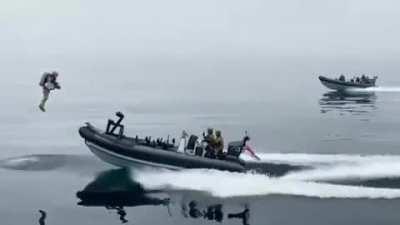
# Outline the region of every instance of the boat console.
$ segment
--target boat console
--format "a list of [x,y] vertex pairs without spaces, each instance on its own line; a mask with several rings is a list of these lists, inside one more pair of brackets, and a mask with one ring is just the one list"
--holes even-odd
[[246,135],[243,139],[244,140],[240,141],[230,142],[228,145],[228,150],[227,155],[230,156],[239,157],[241,153],[242,153],[244,148],[246,144],[250,139],[250,137]]

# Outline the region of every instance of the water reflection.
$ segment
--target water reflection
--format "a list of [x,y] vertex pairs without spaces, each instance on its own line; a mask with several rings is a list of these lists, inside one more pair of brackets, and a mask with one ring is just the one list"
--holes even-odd
[[45,225],[45,221],[47,217],[47,213],[45,211],[41,210],[39,210],[40,216],[39,221],[39,225]]
[[106,171],[97,176],[95,180],[90,183],[81,191],[77,192],[77,197],[81,200],[78,205],[89,207],[104,207],[108,210],[115,210],[119,217],[122,223],[127,223],[127,214],[123,207],[150,206],[165,205],[169,204],[169,198],[162,198],[152,197],[143,189],[139,183],[134,182],[131,178],[129,170],[123,169],[119,169],[115,170]]
[[[180,213],[184,218],[197,219],[205,221],[222,223],[224,219],[228,221],[233,220],[241,220],[242,224],[249,225],[250,212],[249,208],[246,204],[243,211],[239,212],[231,212],[227,214],[224,213],[224,204],[221,203],[222,199],[214,199],[211,201],[203,201],[202,198],[196,197],[187,193],[181,195],[185,197],[180,196],[179,199],[186,199],[181,201],[172,201],[169,194],[162,190],[146,190],[138,183],[133,180],[129,170],[123,169],[112,170],[106,171],[97,176],[95,180],[91,182],[81,191],[77,192],[77,196],[80,200],[77,205],[88,207],[104,207],[105,209],[115,211],[119,218],[120,222],[124,224],[129,222],[126,210],[127,207],[131,208],[147,206],[154,206],[167,207],[170,216],[173,216],[169,207],[173,207],[175,203],[179,209]],[[175,191],[173,196],[179,195]]]
[[230,214],[229,213],[228,218],[235,218],[240,219],[242,220],[242,224],[245,225],[249,225],[250,211],[247,205],[245,206],[245,210],[242,212],[234,214]]
[[323,95],[319,102],[321,109],[321,113],[337,112],[341,115],[349,114],[354,115],[360,115],[367,114],[377,109],[375,103],[377,98],[374,92],[366,92],[356,91],[352,92],[350,91],[342,92],[338,92],[334,91],[332,92],[328,92]]
[[185,217],[189,217],[187,216],[188,214],[190,218],[196,219],[203,218],[210,221],[222,222],[224,217],[223,209],[223,205],[222,204],[210,205],[203,209],[199,207],[197,202],[193,200],[194,201],[190,201],[187,209],[186,204],[182,204],[182,212]]
[[[204,208],[199,207],[197,202],[196,201],[192,201],[188,203],[188,208],[187,208],[185,203],[182,207],[182,212],[185,217],[189,217],[193,219],[204,219],[209,221],[213,221],[217,222],[222,223],[225,217],[224,215],[223,204],[218,204],[210,205]],[[247,205],[246,204],[244,211],[237,213],[229,213],[226,218],[230,220],[233,219],[239,219],[241,220],[243,225],[249,225],[250,211]]]
[[121,224],[124,224],[128,222],[130,222],[125,218],[127,215],[126,211],[125,211],[123,206],[116,206],[114,207],[108,206],[105,207],[109,210],[116,210],[117,212],[117,214],[121,217],[119,217],[121,222],[123,223]]

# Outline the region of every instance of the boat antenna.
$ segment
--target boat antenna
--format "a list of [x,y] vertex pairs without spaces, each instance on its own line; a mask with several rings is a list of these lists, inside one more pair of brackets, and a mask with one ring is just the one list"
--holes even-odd
[[245,137],[248,138],[249,138],[249,135],[247,129],[245,132]]

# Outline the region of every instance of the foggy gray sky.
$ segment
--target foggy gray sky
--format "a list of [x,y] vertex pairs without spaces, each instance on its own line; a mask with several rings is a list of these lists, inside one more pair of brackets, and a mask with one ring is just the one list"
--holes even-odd
[[142,79],[169,79],[180,76],[191,77],[186,79],[201,80],[201,77],[237,76],[245,73],[256,80],[274,73],[286,74],[348,71],[353,72],[377,72],[384,73],[387,67],[396,72],[400,50],[398,42],[400,38],[400,2],[393,0],[374,1],[364,0],[342,0],[332,1],[310,0],[290,0],[276,1],[254,0],[250,1],[228,0],[204,0],[200,1],[176,0],[123,1],[87,0],[36,0],[2,0],[0,11],[0,47],[2,52],[0,59],[2,74],[32,76],[35,81],[38,73],[50,69],[56,68],[72,76],[76,74],[90,76],[124,74]]
[[[379,76],[378,85],[400,86],[399,68],[400,48],[400,2],[393,0],[370,1],[366,0],[284,0],[278,1],[256,0],[148,0],[144,1],[126,0],[0,0],[0,98],[2,105],[0,116],[3,121],[46,121],[50,117],[59,122],[70,121],[70,127],[63,132],[76,138],[76,128],[87,116],[96,114],[102,119],[118,110],[130,113],[141,112],[161,113],[169,110],[175,112],[188,108],[192,112],[197,112],[198,102],[222,102],[227,104],[211,104],[205,111],[230,112],[252,104],[259,117],[256,122],[269,120],[267,132],[278,140],[280,136],[286,137],[285,128],[290,127],[291,137],[300,139],[305,130],[316,135],[320,131],[314,129],[314,120],[306,119],[319,115],[320,108],[318,104],[321,94],[327,91],[317,80],[317,74],[336,75],[340,73],[365,73]],[[58,69],[63,90],[51,93],[48,114],[42,114],[37,107],[42,93],[38,84],[41,72]],[[26,132],[36,133],[38,123],[33,123]],[[312,135],[292,144],[307,143]],[[54,131],[54,139],[62,137]],[[281,128],[281,123],[288,124]]]

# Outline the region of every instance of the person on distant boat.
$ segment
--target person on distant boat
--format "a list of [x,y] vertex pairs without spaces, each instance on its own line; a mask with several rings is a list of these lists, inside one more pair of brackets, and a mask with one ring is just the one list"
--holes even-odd
[[215,144],[214,146],[216,154],[219,159],[223,159],[224,157],[223,148],[224,150],[224,139],[223,139],[221,131],[217,130],[219,131],[216,131],[216,135]]
[[345,76],[342,74],[339,78],[340,81],[345,82]]
[[368,75],[367,77],[366,75],[365,80],[365,84],[371,84],[371,80]]
[[58,73],[59,72],[54,71],[50,73],[45,73],[43,74],[39,83],[43,90],[43,97],[40,104],[39,105],[40,110],[44,112],[46,111],[45,109],[45,105],[49,97],[51,91],[55,90],[56,89],[61,89],[61,87],[57,81]]
[[367,80],[365,75],[363,74],[361,77],[361,83],[366,83],[366,79]]
[[360,83],[360,78],[358,76],[356,79],[356,83]]

